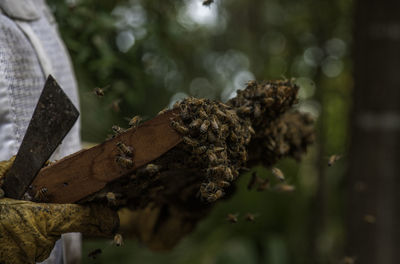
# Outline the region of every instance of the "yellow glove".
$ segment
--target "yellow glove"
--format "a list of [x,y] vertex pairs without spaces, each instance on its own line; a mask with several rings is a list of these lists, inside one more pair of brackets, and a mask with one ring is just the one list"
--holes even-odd
[[[48,257],[56,241],[60,238],[61,234],[71,232],[79,232],[89,236],[111,236],[116,232],[119,225],[119,219],[116,212],[102,205],[94,204],[85,206],[74,204],[45,204],[4,198],[0,200],[0,263],[33,263],[43,261]],[[7,161],[5,162],[0,162],[0,179],[3,178],[8,169],[13,162]]]

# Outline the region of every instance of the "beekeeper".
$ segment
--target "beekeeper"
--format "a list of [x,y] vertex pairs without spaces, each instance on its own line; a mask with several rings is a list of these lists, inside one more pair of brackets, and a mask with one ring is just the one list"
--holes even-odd
[[[76,82],[69,57],[65,47],[59,36],[55,22],[44,0],[0,0],[0,160],[8,160],[17,153],[46,79],[49,74],[53,75],[62,88],[79,110],[79,106]],[[2,198],[0,202],[0,263],[33,263],[43,261],[47,263],[79,263],[81,259],[81,233],[75,233],[63,234],[70,232],[81,232],[91,235],[112,235],[118,225],[118,215],[109,209],[100,206],[60,205],[47,205]],[[80,149],[80,125],[78,121],[53,155],[51,159],[59,159]],[[3,174],[10,164],[2,162]],[[66,218],[67,214],[73,217]],[[62,239],[58,240],[63,233]]]

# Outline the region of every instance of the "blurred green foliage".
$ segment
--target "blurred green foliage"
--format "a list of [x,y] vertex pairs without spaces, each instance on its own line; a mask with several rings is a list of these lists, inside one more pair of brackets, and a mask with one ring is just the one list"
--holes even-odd
[[[71,55],[80,88],[83,140],[91,142],[101,142],[111,133],[111,125],[126,126],[128,118],[138,114],[150,119],[163,108],[188,95],[225,100],[235,95],[235,90],[243,89],[246,81],[253,79],[295,78],[301,87],[299,109],[313,114],[318,120],[317,126],[318,140],[301,163],[285,160],[278,164],[290,182],[296,185],[296,192],[288,194],[269,192],[250,192],[246,190],[248,175],[243,175],[238,185],[238,193],[230,200],[219,203],[209,218],[201,222],[195,232],[183,240],[171,253],[153,253],[132,239],[122,248],[114,248],[106,241],[88,241],[84,243],[84,263],[271,263],[275,264],[298,263],[339,263],[344,236],[342,224],[343,195],[342,188],[346,163],[345,157],[329,170],[326,165],[329,154],[346,152],[348,141],[347,120],[352,85],[350,52],[351,38],[352,1],[340,0],[323,1],[319,0],[218,0],[209,7],[201,6],[201,0],[48,0],[54,13],[62,36]],[[224,220],[227,213],[240,213],[238,224],[229,224]],[[104,251],[96,260],[88,259],[87,254],[97,247]],[[248,211],[257,215],[255,223],[244,222],[243,217]],[[264,168],[255,168],[262,177],[271,177],[270,171]],[[92,92],[97,87],[104,87],[105,96],[100,98]],[[118,102],[120,110],[115,107]]]

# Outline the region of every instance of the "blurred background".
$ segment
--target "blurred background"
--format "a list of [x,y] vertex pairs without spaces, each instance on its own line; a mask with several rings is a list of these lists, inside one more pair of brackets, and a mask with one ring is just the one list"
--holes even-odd
[[[369,12],[392,21],[387,13],[376,11],[384,5],[372,0],[364,1],[366,8],[347,0],[216,0],[208,6],[203,5],[201,0],[49,0],[63,38],[72,58],[80,89],[82,121],[82,137],[85,142],[101,142],[110,134],[112,125],[126,127],[130,117],[140,115],[147,119],[154,117],[160,110],[187,96],[202,97],[224,101],[235,96],[237,89],[244,89],[246,81],[294,77],[301,88],[297,108],[310,113],[316,118],[317,141],[298,164],[292,160],[283,160],[276,165],[285,173],[288,182],[296,186],[295,192],[285,193],[248,191],[246,187],[250,176],[243,174],[238,184],[238,192],[232,199],[218,203],[209,217],[201,222],[193,233],[187,237],[171,252],[151,252],[133,238],[126,238],[124,247],[116,248],[110,241],[84,240],[84,263],[271,263],[275,264],[298,263],[362,263],[363,257],[349,249],[352,243],[347,237],[355,235],[348,228],[374,229],[379,222],[374,211],[363,210],[349,221],[347,196],[353,185],[364,191],[368,183],[350,177],[357,174],[349,166],[360,164],[365,167],[370,160],[362,160],[360,155],[369,151],[365,143],[349,140],[357,128],[351,125],[358,106],[354,90],[354,78],[372,76],[373,68],[366,74],[353,75],[354,65],[366,65],[366,61],[358,60],[355,46],[369,43],[354,42],[356,32],[367,26],[364,15]],[[343,156],[332,168],[327,166],[329,156],[335,154]],[[228,213],[239,214],[238,223],[232,224],[225,220]],[[271,177],[271,171],[257,166],[260,177]],[[94,260],[86,256],[98,247],[103,252]],[[358,161],[352,159],[352,148],[361,150]],[[255,222],[247,222],[244,218],[247,213],[255,214]],[[105,95],[99,98],[93,92],[96,87],[104,90]],[[367,124],[374,123],[380,116],[366,116]],[[380,32],[386,27],[381,22],[374,32]],[[390,31],[399,38],[399,26]],[[368,82],[361,82],[366,95]],[[389,255],[383,251],[376,255],[381,258]],[[387,9],[400,10],[388,5]],[[361,12],[360,19],[355,19]],[[364,144],[364,149],[357,147]]]

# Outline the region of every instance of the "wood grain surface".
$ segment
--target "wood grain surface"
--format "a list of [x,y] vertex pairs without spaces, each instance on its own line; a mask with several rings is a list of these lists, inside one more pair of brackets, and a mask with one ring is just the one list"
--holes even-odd
[[[46,167],[41,170],[33,182],[29,191],[30,196],[35,196],[38,190],[47,189],[46,198],[46,202],[59,203],[74,203],[102,189],[107,183],[117,179],[125,175],[131,174],[138,168],[149,163],[163,154],[181,142],[183,138],[170,127],[170,120],[174,115],[174,111],[169,111],[164,114],[158,116],[153,119],[146,122],[136,128],[132,128],[107,141],[87,150],[83,150],[66,157],[61,160]],[[116,158],[119,153],[116,143],[121,142],[128,146],[132,147],[134,155],[133,158],[134,166],[128,169],[120,166],[116,161]]]

